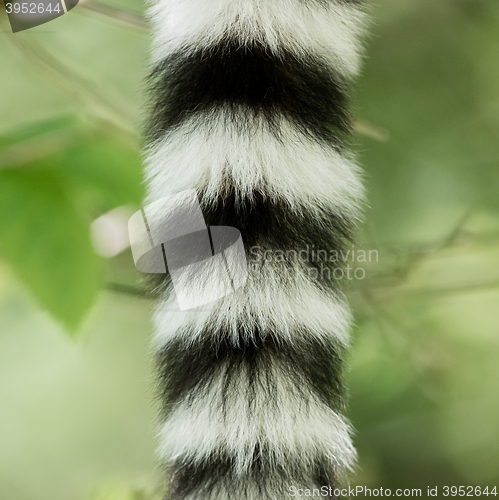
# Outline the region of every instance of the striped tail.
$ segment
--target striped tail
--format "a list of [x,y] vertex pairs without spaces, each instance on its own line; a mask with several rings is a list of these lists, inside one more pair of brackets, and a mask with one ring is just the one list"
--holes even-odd
[[245,287],[209,305],[184,312],[172,312],[176,300],[169,284],[162,293],[155,314],[156,338],[163,406],[159,449],[169,479],[168,500],[274,500],[287,498],[299,489],[326,489],[334,499],[336,485],[355,460],[349,425],[341,415],[344,405],[341,375],[342,358],[348,344],[350,315],[336,278],[338,262],[323,256],[342,249],[350,239],[363,194],[359,171],[345,143],[351,130],[347,94],[349,83],[357,73],[360,59],[358,40],[365,19],[357,0],[156,0],[149,10],[154,29],[152,88],[153,104],[146,171],[150,203],[186,189],[196,189],[207,226],[233,226],[241,232],[247,255],[249,274]]

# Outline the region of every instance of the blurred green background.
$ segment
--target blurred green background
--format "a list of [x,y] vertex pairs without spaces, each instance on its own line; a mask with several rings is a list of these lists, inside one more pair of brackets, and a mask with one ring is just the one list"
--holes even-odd
[[[12,500],[126,500],[151,498],[155,490],[153,378],[150,359],[150,301],[134,294],[138,280],[129,251],[106,248],[106,239],[123,229],[125,216],[141,204],[140,133],[149,37],[141,19],[144,7],[138,0],[86,1],[67,15],[38,28],[12,35],[2,9],[0,44],[0,498]],[[350,390],[349,416],[356,429],[355,443],[359,452],[359,471],[351,482],[375,488],[422,488],[448,485],[499,486],[499,2],[495,0],[421,0],[413,2],[378,0],[373,8],[365,70],[356,92],[357,129],[356,148],[364,169],[369,201],[357,248],[377,249],[380,258],[366,266],[366,279],[353,282],[347,291],[357,316],[348,379]]]

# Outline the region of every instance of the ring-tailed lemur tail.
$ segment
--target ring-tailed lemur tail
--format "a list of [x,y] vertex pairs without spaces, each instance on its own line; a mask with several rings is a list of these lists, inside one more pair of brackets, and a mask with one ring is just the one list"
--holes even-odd
[[150,202],[187,189],[196,189],[207,226],[233,226],[241,231],[250,266],[247,285],[218,301],[182,314],[169,311],[176,298],[168,286],[159,301],[155,315],[163,408],[160,452],[169,477],[168,497],[174,500],[274,500],[288,498],[295,488],[331,488],[355,459],[348,422],[341,415],[344,404],[340,372],[343,353],[348,343],[350,315],[342,293],[338,289],[339,263],[330,257],[348,241],[364,193],[359,172],[344,142],[351,130],[346,90],[359,65],[359,38],[364,18],[359,0],[157,0],[149,10],[154,30],[152,89],[154,103],[146,172]]

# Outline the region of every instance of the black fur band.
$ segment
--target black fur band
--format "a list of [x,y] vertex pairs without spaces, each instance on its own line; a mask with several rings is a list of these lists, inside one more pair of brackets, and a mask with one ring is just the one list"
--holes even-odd
[[[255,260],[254,271],[261,273],[263,278],[266,265],[277,265],[265,260],[265,252],[268,251],[275,256],[279,250],[283,256],[281,262],[277,264],[282,270],[283,276],[294,277],[286,272],[298,264],[305,274],[312,278],[313,283],[323,289],[335,291],[340,285],[342,273],[335,273],[336,269],[344,267],[344,259],[334,260],[334,256],[340,256],[347,244],[352,241],[352,232],[354,224],[350,217],[341,213],[334,207],[325,207],[312,212],[304,207],[298,211],[292,211],[286,203],[268,197],[261,192],[255,192],[249,197],[241,197],[236,195],[229,181],[227,191],[215,202],[201,201],[201,207],[205,221],[208,226],[229,226],[238,229],[241,233],[249,265]],[[150,286],[157,291],[162,291],[168,283],[165,275],[151,275]],[[308,258],[300,258],[300,252],[308,251]],[[203,200],[202,192],[199,197]]]
[[[222,380],[222,389],[218,402],[221,408],[225,409],[230,396],[234,393],[235,381],[245,380],[249,415],[252,410],[252,402],[257,394],[266,394],[270,401],[274,400],[275,384],[272,374],[276,369],[288,380],[292,382],[294,396],[306,405],[313,396],[332,409],[339,411],[344,407],[344,393],[341,379],[342,349],[332,341],[326,343],[312,338],[306,340],[294,340],[292,344],[276,339],[271,333],[255,332],[241,334],[237,344],[221,331],[213,332],[207,327],[201,338],[192,345],[187,346],[181,337],[177,340],[171,342],[158,353],[159,383],[165,418],[175,404],[185,398],[199,398],[211,388],[215,379]],[[296,338],[304,338],[303,333],[297,332]]]
[[313,466],[287,469],[270,469],[265,459],[266,450],[256,450],[250,471],[241,476],[235,474],[233,461],[229,457],[219,458],[214,457],[201,465],[194,465],[186,459],[179,459],[170,467],[167,473],[171,477],[169,493],[166,499],[184,500],[193,495],[197,498],[210,500],[221,498],[225,499],[252,500],[257,497],[262,499],[273,498],[288,498],[292,487],[303,489],[319,489],[323,492],[331,493],[324,497],[331,499],[338,499],[334,492],[336,480],[333,468],[327,459],[321,460],[317,459]]
[[200,50],[190,57],[179,53],[171,55],[155,68],[151,75],[154,104],[150,126],[150,134],[153,139],[161,137],[163,133],[181,122],[190,115],[222,106],[229,111],[245,108],[251,111],[247,114],[263,114],[271,125],[276,115],[284,115],[305,132],[341,144],[341,138],[350,131],[346,85],[342,78],[322,61],[311,55],[302,60],[289,51],[284,51],[282,56],[275,56],[259,45],[243,46],[239,41],[227,40],[209,49]]

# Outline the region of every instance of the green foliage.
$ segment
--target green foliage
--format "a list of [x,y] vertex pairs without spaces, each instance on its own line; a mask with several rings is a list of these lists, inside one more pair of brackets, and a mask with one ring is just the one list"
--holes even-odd
[[84,198],[81,203],[82,207],[94,207],[99,214],[118,206],[130,204],[139,205],[143,196],[142,189],[142,178],[138,152],[123,143],[104,136],[100,138],[91,138],[70,149],[62,152],[50,160],[57,173],[77,196]]
[[[64,118],[31,125],[2,138],[4,168],[0,170],[0,251],[43,306],[70,330],[76,328],[95,299],[103,283],[102,263],[93,250],[89,236],[89,222],[98,215],[117,206],[128,204],[139,204],[142,196],[140,166],[137,150],[112,137],[85,130],[74,118]],[[52,142],[56,145],[53,151],[50,146]]]
[[104,491],[100,491],[91,496],[89,500],[160,500],[160,496],[143,490],[130,487],[115,485],[117,486],[110,486],[100,489]]
[[[492,486],[498,483],[499,444],[498,401],[499,201],[499,2],[495,0],[421,0],[417,2],[381,0],[374,2],[365,69],[357,87],[358,113],[365,136],[358,136],[360,160],[365,169],[369,202],[358,246],[379,251],[380,260],[367,267],[366,279],[349,284],[348,295],[356,317],[348,382],[350,397],[348,415],[357,431],[354,438],[359,454],[359,470],[352,482],[371,487],[400,488],[461,484]],[[96,257],[89,241],[89,223],[113,207],[140,204],[142,193],[137,129],[148,40],[140,17],[119,9],[143,10],[140,0],[104,0],[108,12],[89,0],[48,28],[17,36],[2,35],[0,93],[0,302],[2,326],[0,340],[0,370],[8,383],[0,385],[0,399],[10,411],[0,413],[0,437],[10,445],[0,448],[0,489],[21,500],[92,498],[91,491],[107,477],[120,477],[153,487],[156,480],[150,477],[153,445],[146,434],[151,418],[144,395],[152,375],[135,365],[146,357],[144,336],[149,330],[147,305],[132,295],[103,295],[85,327],[94,349],[90,361],[54,333],[54,326],[31,308],[2,267],[5,261],[36,299],[70,330],[77,327],[107,280],[129,285],[114,290],[132,290],[136,274],[129,251],[107,261]],[[142,494],[127,486],[106,489],[97,499],[142,500]],[[36,381],[24,375],[36,367]]]
[[[137,127],[139,123],[135,84],[140,82],[146,38],[139,31],[135,37],[121,28],[103,25],[74,14],[76,10],[63,17],[66,30],[55,20],[53,25],[62,28],[48,33],[38,28],[14,35],[8,33],[9,29],[4,12],[0,10],[0,28],[4,30],[0,52],[2,58],[0,142],[0,257],[7,261],[43,307],[70,330],[76,329],[103,287],[107,266],[95,253],[90,242],[89,227],[93,220],[113,208],[124,205],[135,206],[140,204],[143,194]],[[117,42],[123,50],[124,58],[113,57],[111,62],[95,56],[95,51],[112,45]],[[131,56],[135,56],[139,66],[130,67]],[[133,0],[131,8],[140,6]],[[131,13],[128,19],[138,17]]]
[[93,301],[102,281],[100,263],[91,246],[88,233],[88,226],[78,212],[59,179],[51,172],[38,169],[34,166],[21,170],[0,171],[0,246],[2,253],[38,299],[53,315],[71,329],[76,327]]
[[395,243],[417,243],[437,238],[448,230],[471,207],[497,211],[499,207],[497,193],[499,174],[497,163],[499,156],[499,67],[497,60],[499,45],[499,3],[494,0],[445,0],[441,1],[423,0],[416,3],[383,0],[373,12],[375,22],[362,79],[359,86],[359,107],[362,117],[390,132],[390,141],[382,143],[363,139],[362,158],[368,177],[368,193],[370,204],[368,219],[377,241]]

